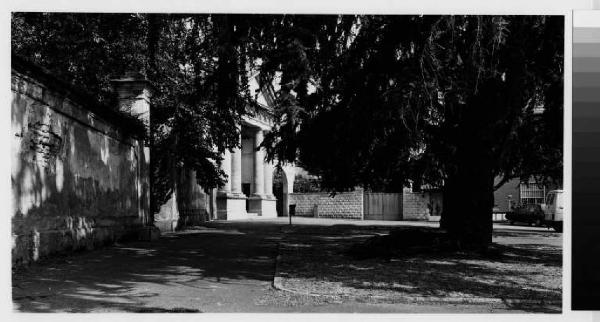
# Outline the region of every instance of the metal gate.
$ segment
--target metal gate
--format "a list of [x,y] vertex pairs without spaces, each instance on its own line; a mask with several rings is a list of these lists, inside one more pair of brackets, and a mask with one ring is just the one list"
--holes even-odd
[[402,193],[379,193],[369,192],[364,194],[364,220],[402,220]]

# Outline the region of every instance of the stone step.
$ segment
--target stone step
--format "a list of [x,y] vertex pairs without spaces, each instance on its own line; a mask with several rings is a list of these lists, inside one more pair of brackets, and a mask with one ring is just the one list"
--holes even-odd
[[247,213],[248,217],[258,217],[258,214],[256,213]]

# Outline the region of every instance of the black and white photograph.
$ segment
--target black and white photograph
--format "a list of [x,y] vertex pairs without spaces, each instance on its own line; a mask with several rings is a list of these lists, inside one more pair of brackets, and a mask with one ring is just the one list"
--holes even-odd
[[11,284],[12,308],[17,313],[492,313],[563,314],[563,217],[568,213],[565,194],[565,57],[567,20],[564,14],[403,14],[337,13],[79,12],[13,11],[10,15],[11,114],[10,119]]

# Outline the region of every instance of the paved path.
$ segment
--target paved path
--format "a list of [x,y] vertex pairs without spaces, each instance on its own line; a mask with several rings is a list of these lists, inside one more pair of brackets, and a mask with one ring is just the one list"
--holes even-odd
[[[462,312],[516,312],[512,308],[475,305],[415,305],[348,303],[322,303],[317,299],[303,297],[272,289],[272,284],[278,243],[285,237],[286,218],[274,220],[254,220],[242,222],[214,222],[198,229],[165,235],[155,242],[135,242],[50,260],[13,273],[13,298],[16,310],[28,312],[271,312],[419,312],[425,313]],[[294,218],[294,223],[300,225],[365,225],[369,226],[404,225],[437,225],[433,223],[321,220]],[[510,228],[503,238],[507,241],[523,242],[533,238],[539,243],[540,239],[535,236],[546,231],[537,228],[515,229]],[[542,238],[551,243],[561,243],[560,235],[554,234]]]

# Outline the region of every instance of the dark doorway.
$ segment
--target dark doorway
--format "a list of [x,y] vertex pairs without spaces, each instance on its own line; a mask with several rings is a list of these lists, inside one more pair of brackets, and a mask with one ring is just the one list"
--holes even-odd
[[[248,197],[250,196],[251,184],[249,183],[242,183],[242,191],[246,197]],[[246,199],[246,210],[248,213],[249,209],[249,199]]]

